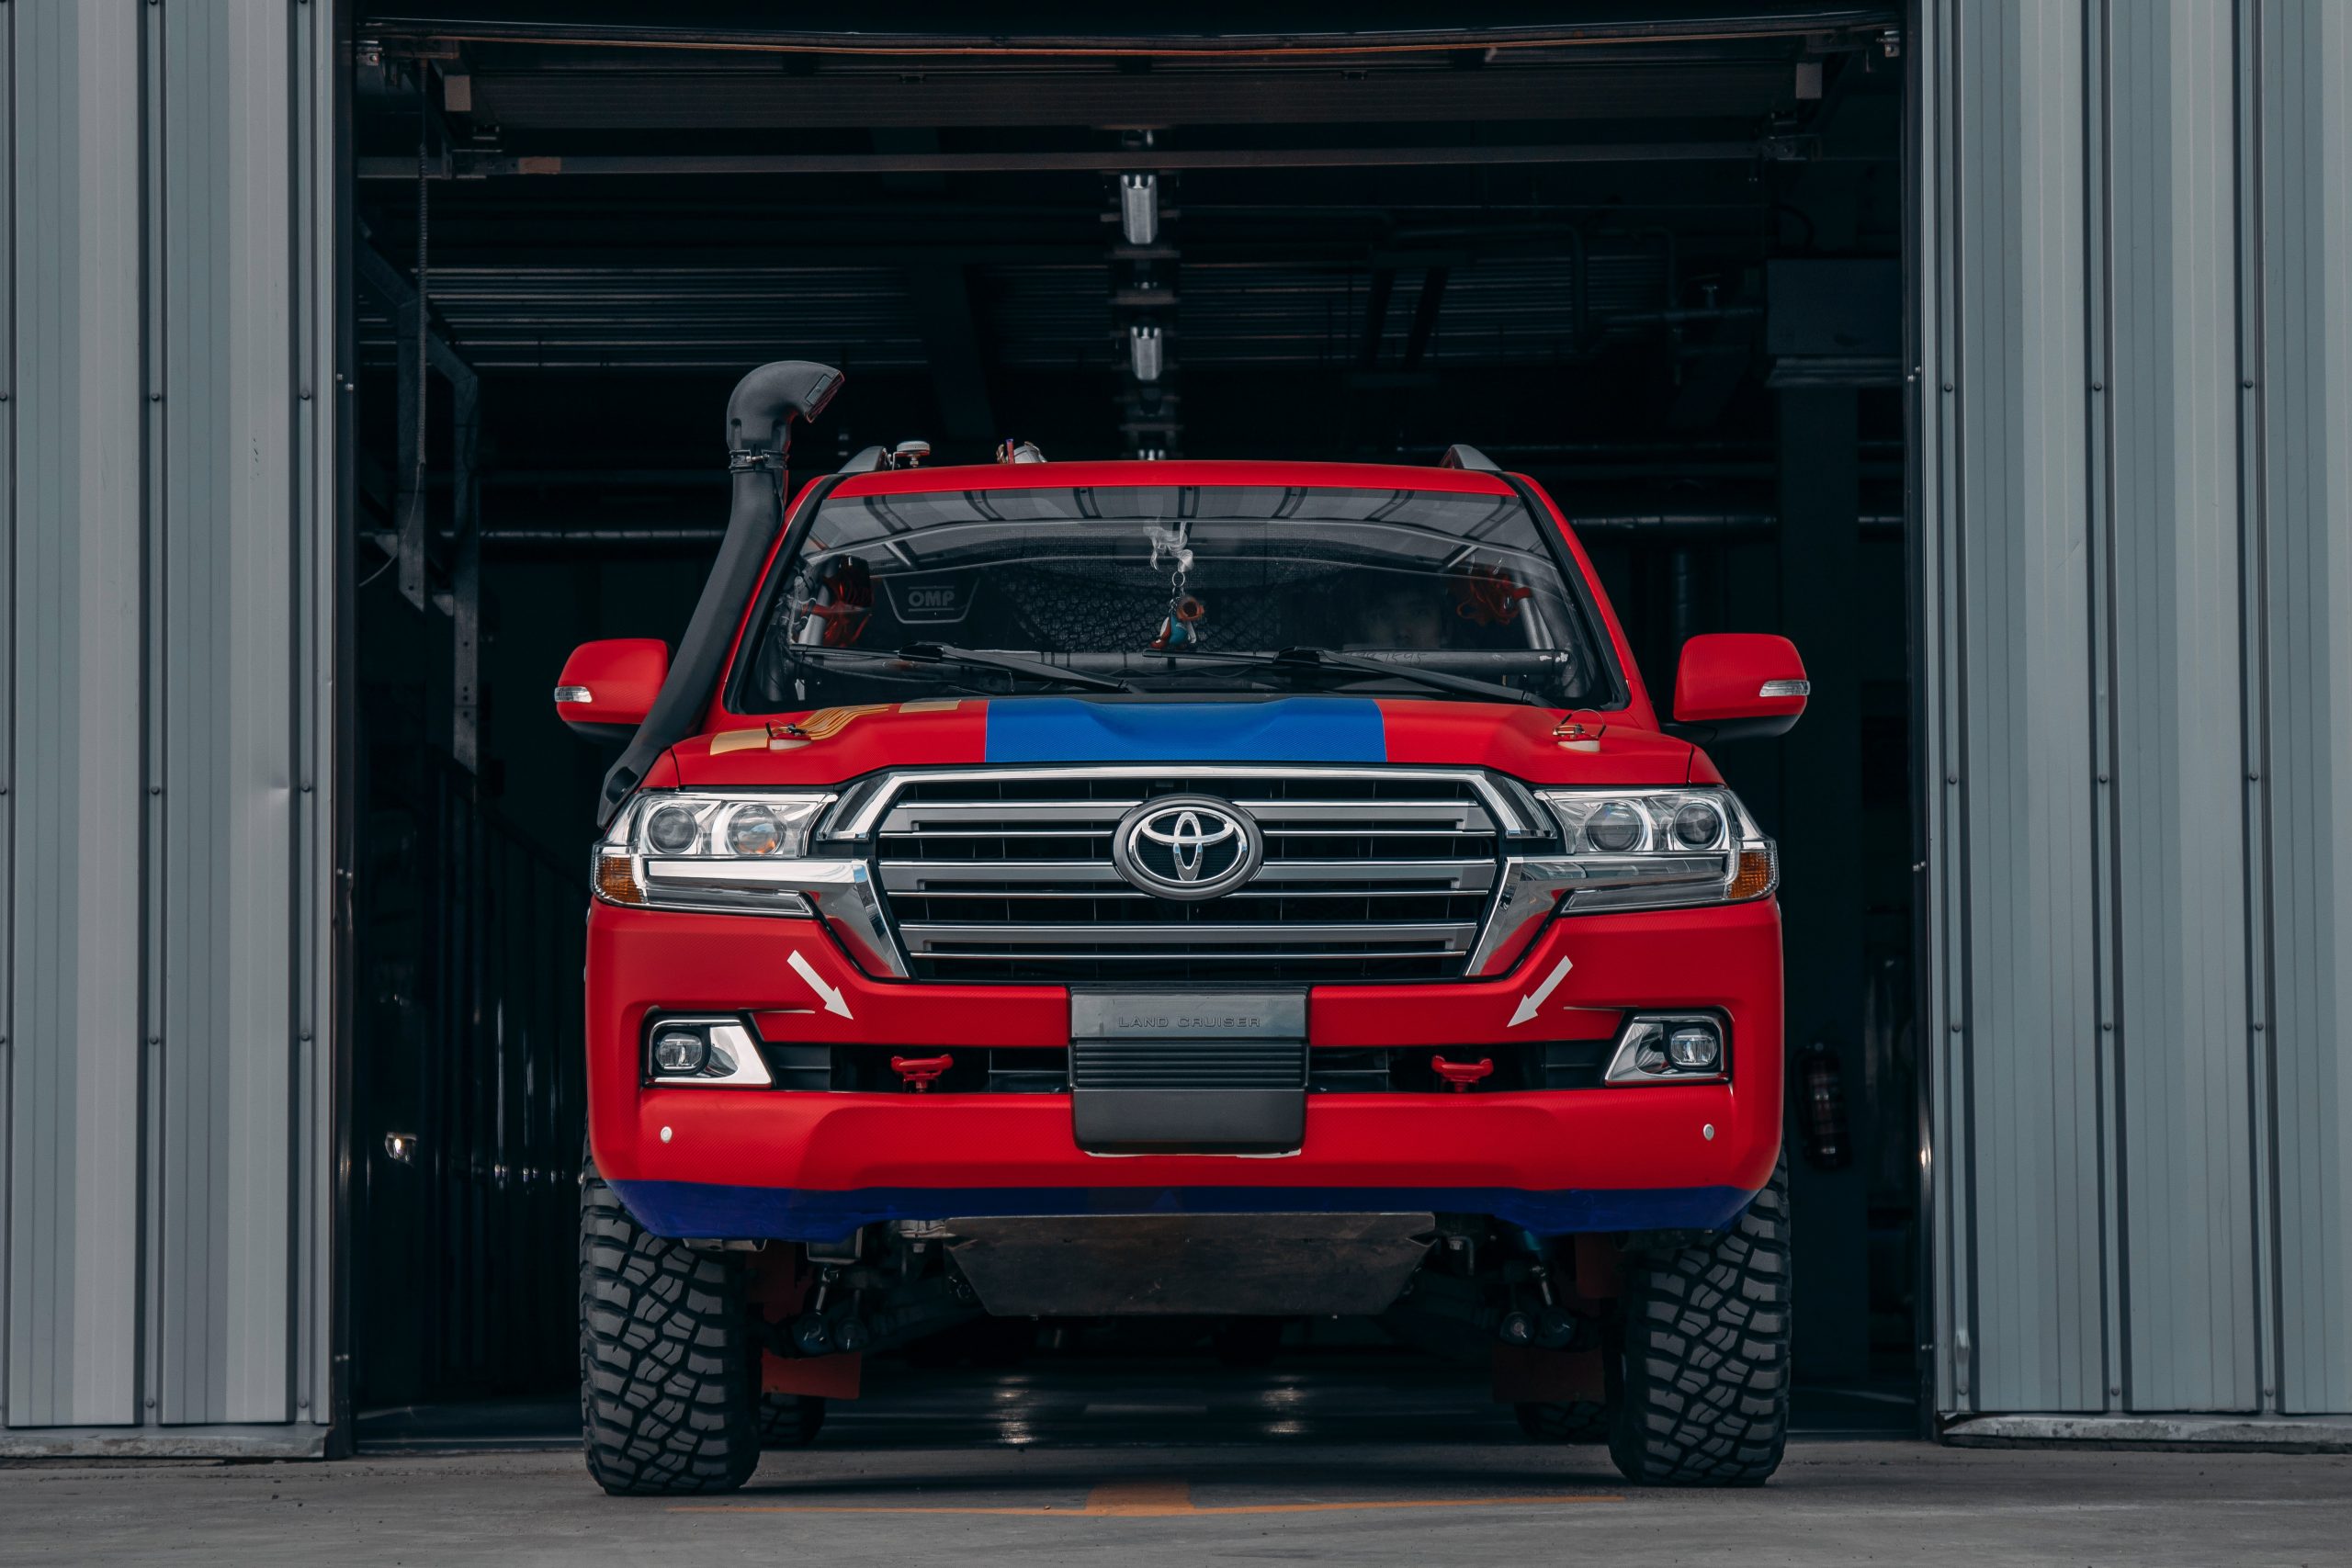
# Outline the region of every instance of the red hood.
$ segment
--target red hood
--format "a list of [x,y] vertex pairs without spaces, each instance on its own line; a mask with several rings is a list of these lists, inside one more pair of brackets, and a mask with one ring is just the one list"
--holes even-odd
[[650,782],[697,786],[831,784],[892,766],[966,766],[1143,761],[1480,765],[1533,783],[1669,785],[1717,778],[1705,758],[1686,742],[1620,724],[1608,713],[1573,715],[1510,704],[1317,695],[1242,700],[1041,696],[925,701],[789,715],[682,741]]

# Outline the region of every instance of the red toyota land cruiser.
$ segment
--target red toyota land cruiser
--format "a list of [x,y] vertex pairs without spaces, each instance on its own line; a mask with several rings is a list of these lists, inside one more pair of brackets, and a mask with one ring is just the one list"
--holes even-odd
[[571,656],[555,697],[566,721],[628,744],[605,785],[586,960],[591,1160],[582,1180],[582,1393],[590,1472],[610,1492],[668,1494],[739,1486],[767,1447],[813,1437],[828,1398],[855,1393],[861,1357],[983,1320],[1206,1314],[1260,1326],[1305,1314],[1364,1314],[1408,1342],[1483,1362],[1533,1438],[1601,1441],[1636,1483],[1756,1483],[1780,1461],[1788,1408],[1788,1236],[1781,1154],[1782,998],[1775,850],[1691,740],[1786,729],[1808,690],[1794,649],[1771,636],[1694,637],[1682,650],[1670,725],[1656,713],[1584,552],[1548,498],[1464,446],[1437,468],[1211,461],[1050,462],[1010,445],[995,466],[927,469],[876,447],[783,505],[789,427],[830,400],[839,372],[790,361],[746,377],[727,412],[735,509],[711,579],[673,660],[659,641],[591,642]]

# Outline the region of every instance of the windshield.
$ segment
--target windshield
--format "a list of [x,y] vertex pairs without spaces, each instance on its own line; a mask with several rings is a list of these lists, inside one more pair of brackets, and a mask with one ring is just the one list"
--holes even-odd
[[1060,671],[1073,688],[1219,692],[1312,688],[1477,698],[1469,682],[1556,708],[1610,705],[1616,682],[1581,595],[1562,575],[1567,569],[1518,495],[1285,487],[1139,485],[900,493],[828,499],[777,570],[729,696],[735,712],[775,712],[944,694],[1054,690]]

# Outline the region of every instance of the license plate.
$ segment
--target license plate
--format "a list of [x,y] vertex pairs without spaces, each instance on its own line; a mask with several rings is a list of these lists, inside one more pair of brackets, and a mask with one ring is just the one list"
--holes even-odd
[[1302,1146],[1306,1082],[1306,1000],[1305,991],[1121,991],[1076,988],[1070,992],[1071,1081],[1074,1130],[1079,1146],[1091,1152],[1286,1153]]
[[1306,996],[1304,990],[1229,992],[1117,991],[1074,988],[1069,992],[1070,1035],[1073,1040],[1305,1039],[1306,1035]]

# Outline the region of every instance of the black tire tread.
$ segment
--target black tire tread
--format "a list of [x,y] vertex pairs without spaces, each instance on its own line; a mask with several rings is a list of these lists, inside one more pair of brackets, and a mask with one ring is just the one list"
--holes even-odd
[[1624,1302],[1623,1393],[1609,1434],[1611,1458],[1625,1478],[1639,1484],[1723,1486],[1762,1484],[1778,1467],[1783,1455],[1789,1407],[1791,1293],[1789,1213],[1785,1159],[1734,1226],[1707,1241],[1670,1251],[1628,1255]]
[[582,1176],[580,1243],[582,1394],[585,1455],[591,1475],[606,1492],[618,1495],[678,1495],[732,1490],[746,1482],[758,1462],[761,1447],[743,1270],[734,1259],[698,1251],[644,1231],[592,1168]]

